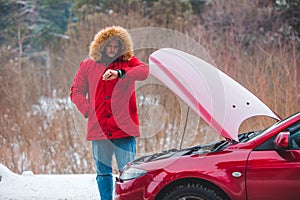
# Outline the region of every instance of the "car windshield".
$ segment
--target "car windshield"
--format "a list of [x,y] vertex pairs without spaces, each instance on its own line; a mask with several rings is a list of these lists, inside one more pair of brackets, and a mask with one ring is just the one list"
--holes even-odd
[[243,133],[238,135],[239,139],[239,142],[244,143],[242,142],[246,142],[254,138],[262,133],[264,131],[253,131],[251,132]]
[[249,140],[249,141],[253,141],[251,140],[257,137],[261,137],[260,136],[264,135],[265,132],[269,132],[271,131],[279,125],[283,123],[284,123],[292,118],[296,115],[300,113],[296,113],[296,114],[291,116],[287,118],[277,122],[272,125],[264,130],[260,132],[254,137]]
[[215,147],[214,152],[222,150],[231,144],[234,144],[246,142],[254,138],[262,133],[262,131],[254,131],[250,132],[242,133],[238,135],[239,141],[239,142],[227,140],[223,140],[217,143],[216,143]]
[[[248,142],[248,141],[250,142],[254,139],[258,137],[260,137],[264,135],[264,133],[272,131],[275,128],[281,124],[284,123],[294,117],[294,116],[300,114],[298,113],[295,114],[285,119],[278,121],[272,125],[263,130],[258,131],[254,131],[238,134],[239,142],[233,141],[231,141],[232,144]],[[217,151],[224,148],[221,148],[227,146],[228,146],[230,141],[230,140],[226,141],[222,141],[224,142],[219,144],[222,144],[218,147],[216,147],[215,151]]]

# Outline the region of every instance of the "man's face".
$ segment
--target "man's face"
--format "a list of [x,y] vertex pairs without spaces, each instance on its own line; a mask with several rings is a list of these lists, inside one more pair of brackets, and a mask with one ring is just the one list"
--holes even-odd
[[105,49],[105,51],[106,55],[110,58],[112,58],[116,57],[118,52],[119,52],[119,42],[116,40],[113,40],[109,41]]

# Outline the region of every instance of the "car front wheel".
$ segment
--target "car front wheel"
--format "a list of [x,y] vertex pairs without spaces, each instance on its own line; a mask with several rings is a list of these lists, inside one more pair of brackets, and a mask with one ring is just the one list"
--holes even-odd
[[215,191],[204,186],[199,184],[186,184],[182,185],[179,185],[175,187],[170,191],[163,197],[163,200],[213,200],[224,200],[227,198],[223,198],[215,192]]

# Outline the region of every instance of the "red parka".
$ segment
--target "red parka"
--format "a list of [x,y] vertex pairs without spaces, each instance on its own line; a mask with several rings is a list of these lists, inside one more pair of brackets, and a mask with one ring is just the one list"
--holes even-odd
[[[132,136],[140,136],[135,90],[135,81],[140,80],[145,80],[149,74],[149,68],[135,57],[132,52],[132,44],[130,36],[124,28],[113,26],[100,31],[95,37],[90,47],[89,58],[81,62],[80,66],[72,84],[70,97],[72,101],[77,107],[84,117],[88,118],[88,122],[86,140],[95,140],[114,139]],[[112,36],[119,37],[122,42],[122,51],[124,52],[121,57],[112,63],[107,64],[102,60],[103,45],[107,38]],[[108,69],[121,70],[126,73],[123,77],[111,80],[102,80],[103,73]]]

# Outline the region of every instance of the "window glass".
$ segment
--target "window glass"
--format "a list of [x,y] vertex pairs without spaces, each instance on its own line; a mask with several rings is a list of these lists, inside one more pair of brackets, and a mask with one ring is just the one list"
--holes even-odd
[[290,141],[289,139],[291,149],[300,149],[300,121],[296,123],[292,126],[287,129],[290,133],[290,138],[289,136]]
[[[289,127],[285,130],[283,131],[288,131],[290,134],[289,141],[290,145],[290,149],[300,149],[300,120]],[[275,139],[277,135],[274,136],[257,147],[253,150],[275,150],[274,143],[274,139]]]

